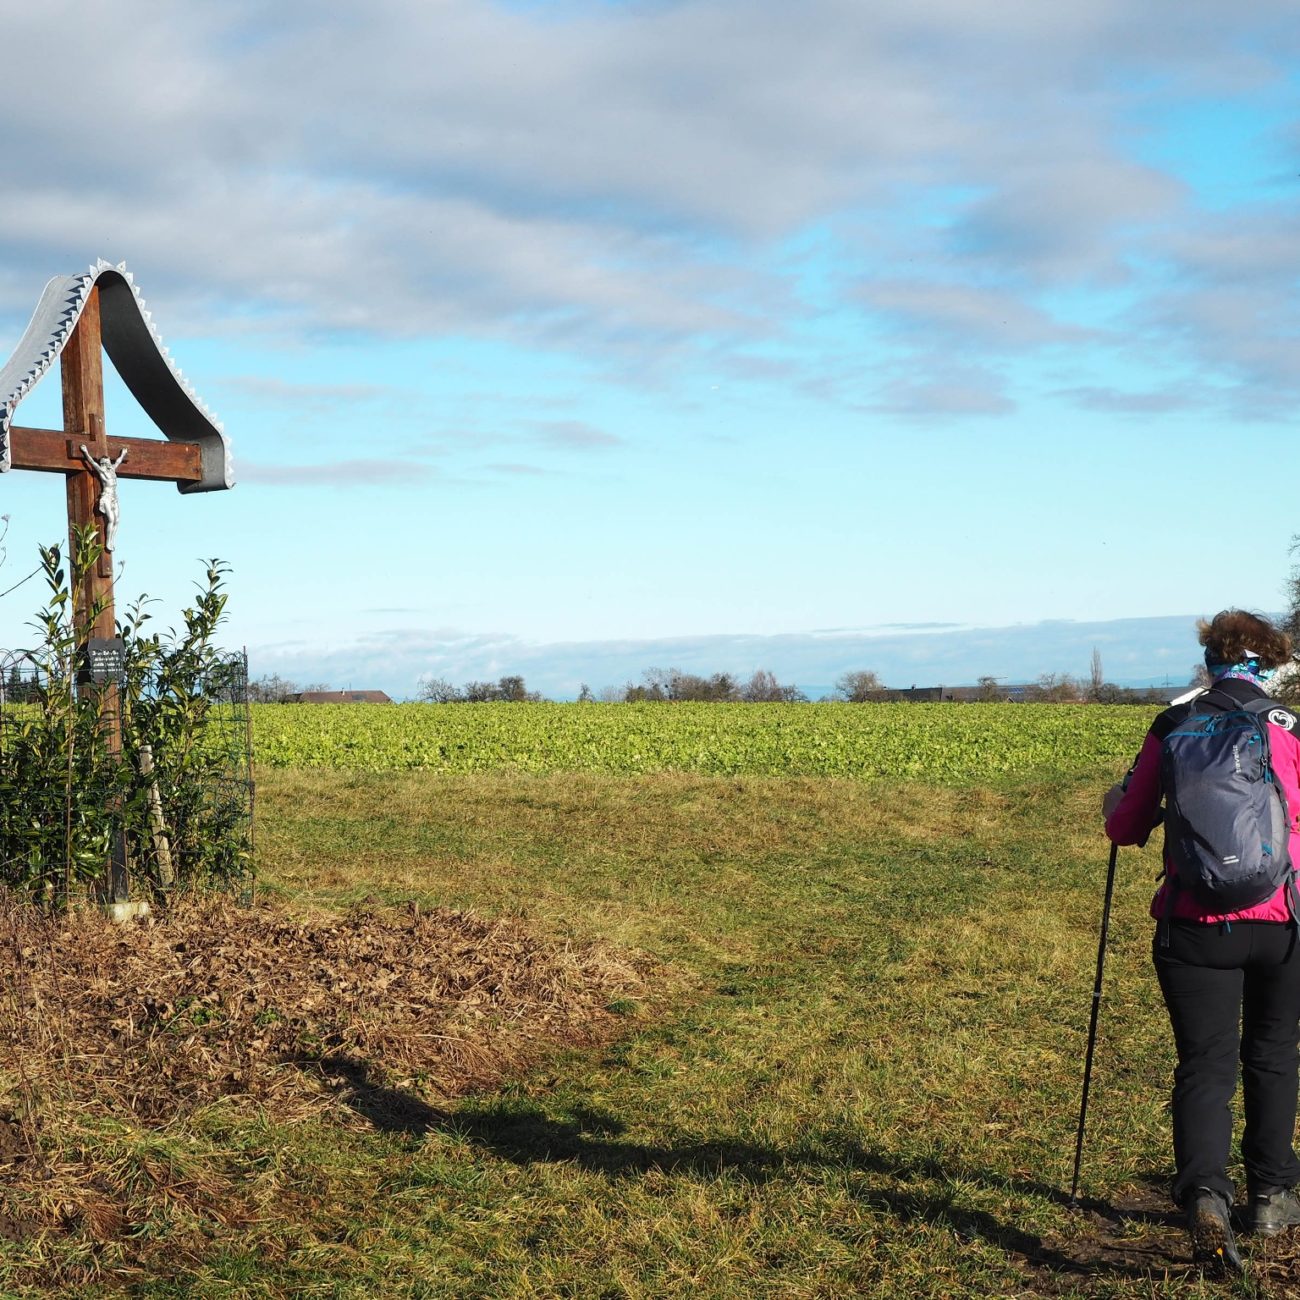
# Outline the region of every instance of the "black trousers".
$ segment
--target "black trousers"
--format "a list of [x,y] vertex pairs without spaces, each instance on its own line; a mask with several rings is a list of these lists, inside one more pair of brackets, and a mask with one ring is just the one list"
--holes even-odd
[[1172,1193],[1179,1204],[1198,1186],[1222,1192],[1231,1202],[1235,1189],[1226,1174],[1232,1131],[1231,1107],[1240,1059],[1245,1115],[1242,1156],[1250,1182],[1283,1189],[1300,1183],[1300,1167],[1293,1146],[1297,1104],[1297,1070],[1300,1063],[1300,954],[1294,925],[1243,921],[1228,927],[1174,921],[1168,926],[1169,946],[1163,946],[1158,928],[1152,956],[1173,1029],[1178,1056],[1172,1100],[1174,1150],[1177,1173]]

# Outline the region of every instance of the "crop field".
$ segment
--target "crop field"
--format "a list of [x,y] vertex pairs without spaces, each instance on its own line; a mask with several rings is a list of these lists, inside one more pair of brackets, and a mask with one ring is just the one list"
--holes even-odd
[[[1099,794],[1130,762],[1151,711],[1038,706],[476,706],[264,707],[255,712],[262,900],[294,917],[265,932],[215,916],[205,938],[150,932],[149,949],[176,974],[153,974],[150,997],[184,1028],[148,1040],[177,1083],[160,1089],[119,1034],[116,1060],[129,1074],[114,1106],[51,1114],[37,1132],[65,1206],[59,1231],[21,1232],[40,1189],[0,1206],[0,1294],[7,1296],[545,1298],[764,1300],[1280,1296],[1300,1294],[1300,1259],[1290,1235],[1243,1243],[1252,1276],[1234,1287],[1196,1269],[1166,1191],[1172,1168],[1167,1103],[1174,1053],[1150,965],[1150,900],[1159,847],[1121,851],[1079,1208],[1067,1204],[1107,847],[1099,828]],[[243,1032],[301,1049],[308,999],[345,1006],[372,995],[342,1048],[321,1036],[304,1045],[317,1072],[333,1059],[333,1102],[306,1104],[301,1063],[251,1057]],[[422,983],[436,978],[465,996],[460,1020],[422,1023]],[[316,946],[281,989],[265,977],[297,928]],[[95,971],[108,938],[92,951],[64,940],[56,976]],[[226,972],[233,1002],[178,996],[201,987],[207,964]],[[229,1084],[220,1052],[237,1048],[252,1083]],[[66,1088],[86,1077],[84,1035],[69,1063]],[[496,975],[478,934],[513,958]],[[92,1156],[100,1162],[81,1193],[70,1179]],[[494,1074],[485,1061],[491,1043],[514,1064]],[[444,1082],[469,1067],[468,1091]],[[437,974],[443,944],[457,964]],[[402,978],[402,948],[420,950]]]
[[1130,706],[889,704],[595,704],[585,705],[507,703],[464,705],[263,705],[253,708],[256,760],[266,767],[318,767],[381,771],[425,770],[447,773],[514,771],[533,773],[592,772],[631,774],[676,771],[707,775],[889,777],[964,781],[1043,770],[1078,771],[1137,751],[1151,711]]

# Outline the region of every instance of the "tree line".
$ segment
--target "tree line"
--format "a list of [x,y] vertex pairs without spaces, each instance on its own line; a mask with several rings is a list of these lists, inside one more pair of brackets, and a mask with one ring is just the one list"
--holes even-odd
[[[583,682],[576,702],[633,703],[808,703],[810,697],[794,684],[782,683],[772,671],[758,668],[748,679],[728,672],[701,674],[655,667],[644,670],[639,681],[594,691]],[[1091,671],[1087,678],[1060,673],[1043,674],[1033,682],[1012,688],[993,676],[981,676],[974,687],[943,688],[943,698],[972,702],[994,702],[1009,699],[1028,702],[1161,703],[1167,694],[1155,688],[1124,688],[1105,681],[1099,653],[1094,649]],[[429,703],[538,702],[544,698],[537,692],[528,690],[523,676],[506,676],[495,682],[469,682],[459,687],[440,677],[422,681],[418,698]],[[876,670],[862,669],[845,672],[836,679],[831,694],[819,697],[820,702],[864,703],[907,698],[910,692],[887,689]],[[1203,669],[1196,669],[1189,684],[1197,684]]]
[[[1106,681],[1096,649],[1088,677],[1049,672],[1026,684],[1012,686],[993,676],[981,676],[973,687],[890,689],[874,669],[851,670],[839,675],[830,694],[819,697],[820,702],[865,703],[900,700],[941,698],[964,702],[996,702],[1011,699],[1019,702],[1164,703],[1167,693],[1155,688],[1125,688]],[[576,702],[635,703],[806,703],[810,697],[794,684],[782,683],[772,671],[758,668],[746,679],[728,672],[701,674],[655,667],[644,670],[639,681],[594,691],[583,682]],[[422,679],[417,699],[433,704],[533,703],[546,701],[540,692],[529,689],[523,675],[509,674],[494,680],[471,680],[458,685],[445,678]],[[263,703],[289,703],[304,693],[329,690],[328,685],[317,683],[301,686],[274,673],[249,682],[250,700]],[[1203,668],[1194,669],[1189,685],[1200,684]]]

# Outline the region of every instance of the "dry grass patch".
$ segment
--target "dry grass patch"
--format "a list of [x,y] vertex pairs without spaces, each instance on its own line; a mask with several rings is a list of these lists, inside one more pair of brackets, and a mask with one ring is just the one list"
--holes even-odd
[[[425,772],[381,773],[269,770],[259,774],[259,799],[266,814],[259,855],[266,880],[286,895],[347,900],[369,892],[527,915],[560,932],[594,936],[676,957],[702,943],[720,959],[752,960],[770,941],[766,923],[824,907],[839,888],[871,889],[881,845],[922,852],[953,841],[988,846],[1007,836],[1007,795],[995,789],[930,787],[917,782],[711,777],[671,774],[624,778],[596,774],[440,776]],[[812,870],[811,895],[790,888]]]

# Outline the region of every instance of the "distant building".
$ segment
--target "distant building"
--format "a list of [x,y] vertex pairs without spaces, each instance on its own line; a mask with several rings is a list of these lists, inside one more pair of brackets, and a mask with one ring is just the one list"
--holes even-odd
[[[1042,688],[1036,683],[998,683],[994,687],[974,686],[914,686],[907,688],[883,688],[865,693],[866,702],[970,702],[988,701],[1021,703],[1044,699]],[[1190,688],[1185,684],[1159,686],[1131,687],[1110,686],[1104,700],[1111,703],[1167,704],[1186,695]]]
[[912,686],[908,688],[880,688],[863,692],[864,702],[936,702],[953,698],[952,689],[941,686],[925,687]]
[[314,704],[392,704],[393,700],[384,692],[379,690],[310,691],[294,694],[289,697],[291,702]]
[[994,687],[969,686],[941,687],[942,697],[945,701],[974,702],[989,700],[1003,702],[1024,702],[1030,687],[1026,684],[997,682]]

